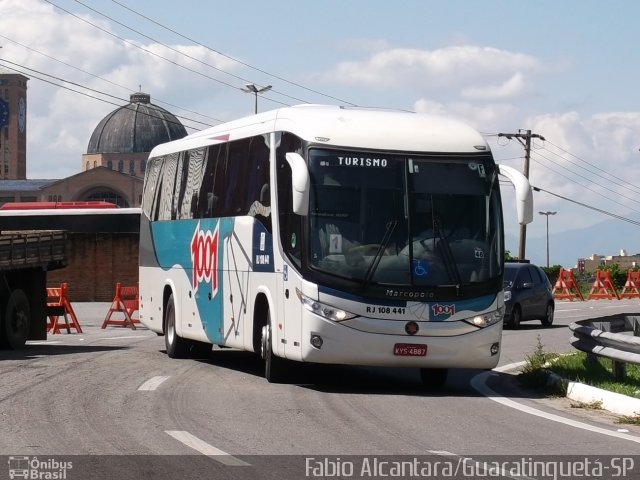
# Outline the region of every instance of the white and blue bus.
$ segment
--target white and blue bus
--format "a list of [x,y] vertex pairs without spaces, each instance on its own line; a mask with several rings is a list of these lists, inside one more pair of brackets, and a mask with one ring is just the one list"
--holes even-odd
[[519,221],[527,224],[532,218],[531,189],[527,180],[513,169],[497,166],[485,140],[478,132],[452,119],[406,112],[327,106],[305,105],[278,109],[234,121],[153,148],[147,167],[141,215],[139,284],[141,321],[154,332],[164,334],[168,356],[179,357],[216,345],[256,352],[265,359],[265,376],[272,383],[286,378],[287,361],[378,366],[419,367],[425,384],[443,384],[450,367],[490,369],[498,364],[504,307],[502,287],[504,249],[502,211],[498,174],[507,175],[516,187]]

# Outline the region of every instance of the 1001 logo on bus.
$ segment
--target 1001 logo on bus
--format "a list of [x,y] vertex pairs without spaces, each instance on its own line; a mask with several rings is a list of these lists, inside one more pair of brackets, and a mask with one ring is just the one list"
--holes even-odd
[[438,304],[434,304],[431,308],[432,308],[433,314],[435,316],[446,315],[450,316],[454,315],[456,310],[455,308],[455,304],[445,305]]
[[218,282],[216,273],[218,266],[218,252],[219,232],[218,223],[213,233],[210,230],[204,231],[200,229],[200,222],[198,222],[191,242],[192,280],[194,291],[197,291],[200,282],[212,283],[212,296],[216,295],[218,288]]

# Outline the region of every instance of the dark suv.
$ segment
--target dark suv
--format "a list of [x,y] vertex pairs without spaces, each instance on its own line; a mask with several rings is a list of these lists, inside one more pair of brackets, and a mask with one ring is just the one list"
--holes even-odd
[[504,274],[504,297],[506,309],[504,319],[504,325],[515,329],[519,327],[521,321],[539,319],[544,327],[552,326],[555,306],[551,284],[545,272],[537,266],[529,263],[506,263]]

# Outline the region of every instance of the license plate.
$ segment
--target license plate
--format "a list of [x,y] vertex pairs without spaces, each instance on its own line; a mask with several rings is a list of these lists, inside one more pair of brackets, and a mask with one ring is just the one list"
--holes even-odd
[[394,355],[399,356],[426,356],[427,352],[427,345],[421,344],[411,344],[399,343],[394,345]]

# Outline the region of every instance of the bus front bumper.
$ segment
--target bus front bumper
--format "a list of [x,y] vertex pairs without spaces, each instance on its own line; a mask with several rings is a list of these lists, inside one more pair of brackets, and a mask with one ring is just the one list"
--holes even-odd
[[402,367],[439,368],[466,368],[493,369],[499,362],[502,321],[484,328],[478,328],[467,333],[450,336],[437,335],[437,324],[431,330],[423,329],[415,335],[382,334],[369,332],[350,327],[338,322],[328,320],[303,310],[302,327],[301,360],[307,362],[358,365]]

